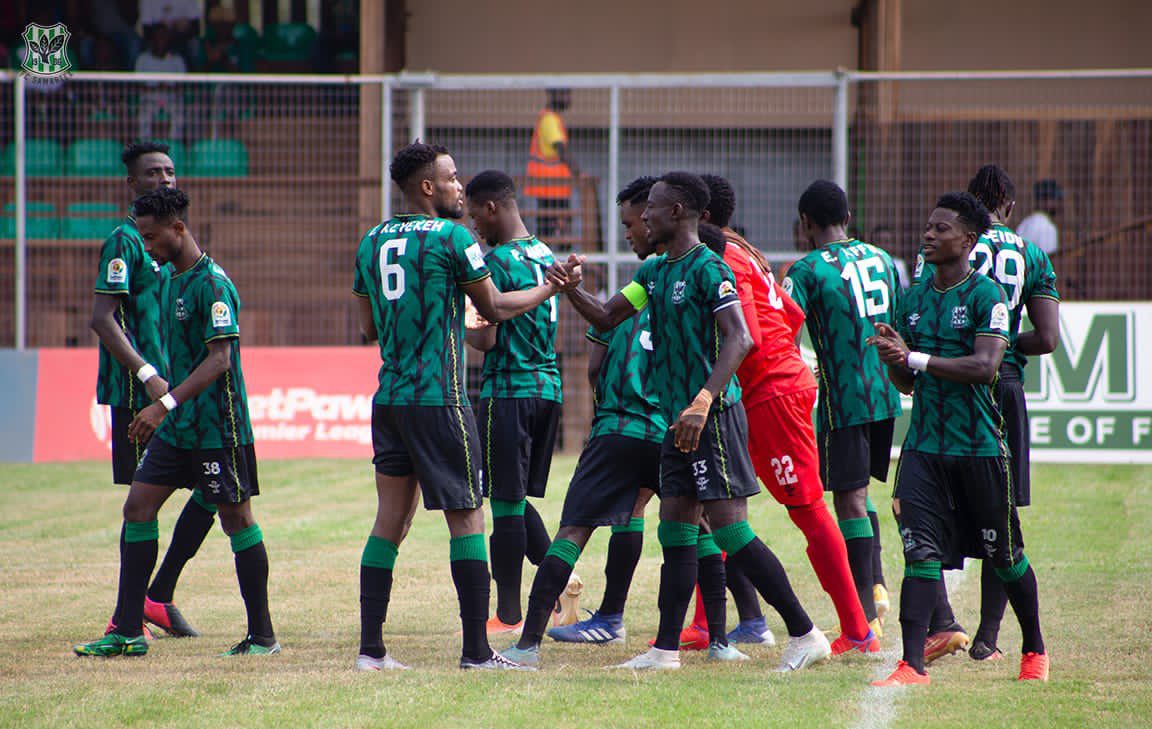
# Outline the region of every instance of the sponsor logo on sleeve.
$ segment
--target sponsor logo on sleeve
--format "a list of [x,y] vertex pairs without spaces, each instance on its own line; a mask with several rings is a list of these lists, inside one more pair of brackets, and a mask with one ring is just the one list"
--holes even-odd
[[474,270],[479,270],[483,268],[485,264],[483,255],[479,244],[474,243],[465,250],[466,257]]
[[212,304],[211,313],[212,326],[215,328],[229,327],[233,325],[233,316],[230,308],[224,301],[217,301]]
[[989,328],[1007,332],[1009,328],[1010,317],[1008,307],[1003,303],[996,303],[991,311]]
[[121,258],[115,258],[109,261],[107,268],[107,282],[110,284],[124,284],[127,280],[127,267],[125,261]]

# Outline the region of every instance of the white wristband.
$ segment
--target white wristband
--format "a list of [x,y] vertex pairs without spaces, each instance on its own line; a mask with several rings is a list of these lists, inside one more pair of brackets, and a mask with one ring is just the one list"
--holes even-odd
[[906,364],[908,368],[917,371],[926,371],[931,356],[922,352],[910,351],[907,356]]
[[164,406],[167,411],[173,411],[179,404],[171,393],[165,393],[158,401]]
[[150,379],[158,375],[157,369],[149,363],[145,363],[136,371],[136,376],[141,383],[145,383]]

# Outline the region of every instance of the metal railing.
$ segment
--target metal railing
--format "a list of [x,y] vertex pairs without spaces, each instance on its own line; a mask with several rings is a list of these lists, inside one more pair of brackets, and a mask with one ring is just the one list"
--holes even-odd
[[[354,341],[356,330],[349,289],[352,252],[361,233],[399,204],[386,170],[393,150],[416,137],[448,144],[464,177],[489,167],[504,169],[522,181],[531,130],[548,88],[572,89],[572,105],[564,114],[583,179],[556,247],[585,250],[605,292],[617,289],[636,260],[621,242],[614,195],[630,178],[680,167],[729,176],[739,196],[735,222],[777,262],[795,256],[791,230],[797,196],[814,177],[830,177],[850,192],[858,234],[908,259],[936,194],[963,187],[980,164],[998,162],[1016,180],[1020,213],[1032,212],[1034,181],[1055,178],[1065,189],[1061,252],[1053,260],[1072,298],[1148,298],[1152,235],[1145,221],[1151,214],[1152,69],[1088,71],[881,73],[840,71],[800,73],[522,75],[494,76],[415,74],[349,76],[77,73],[49,93],[18,74],[0,72],[0,141],[11,150],[11,185],[0,185],[6,227],[0,234],[0,275],[14,285],[0,312],[0,338],[16,347],[92,345],[86,325],[98,238],[72,240],[42,232],[49,215],[63,222],[75,202],[95,197],[125,207],[129,197],[113,159],[108,174],[77,178],[65,161],[57,171],[30,173],[29,141],[47,141],[70,153],[78,140],[105,139],[120,145],[136,136],[146,109],[141,97],[161,87],[178,103],[148,122],[158,130],[179,109],[189,158],[203,139],[239,140],[250,160],[243,176],[222,178],[194,163],[176,171],[193,198],[194,229],[236,279],[259,344],[340,344]],[[1132,256],[1093,257],[1092,250],[1123,245]],[[521,202],[530,226],[541,216],[530,199]]]

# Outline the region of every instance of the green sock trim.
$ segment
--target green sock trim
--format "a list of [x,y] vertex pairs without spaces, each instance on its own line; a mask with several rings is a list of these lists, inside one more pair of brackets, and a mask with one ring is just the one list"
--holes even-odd
[[159,536],[158,521],[153,520],[148,522],[124,522],[124,538],[126,543],[136,543],[150,541],[157,541]]
[[572,567],[574,567],[581,553],[581,547],[569,540],[565,539],[555,539],[546,552],[546,557],[550,555],[556,557]]
[[905,568],[904,576],[918,578],[933,580],[940,580],[942,577],[941,562],[937,561],[921,561],[907,564]]
[[263,541],[262,531],[257,523],[252,525],[234,534],[230,535],[231,548],[234,553],[239,553],[257,545]]
[[672,521],[661,521],[658,527],[658,540],[662,547],[679,547],[696,546],[698,540],[699,530],[699,525]]
[[869,513],[877,513],[877,510],[869,495],[866,494],[866,511]]
[[697,553],[698,559],[714,555],[718,555],[722,554],[722,550],[718,547],[712,534],[706,533],[700,533],[698,538],[697,547]]
[[386,569],[393,569],[398,555],[398,545],[386,539],[370,535],[367,540],[362,555],[361,566]]
[[1020,561],[1008,568],[995,568],[996,575],[1004,582],[1015,582],[1020,580],[1027,571],[1030,565],[1027,555],[1023,555]]
[[507,501],[492,498],[490,501],[491,509],[493,518],[498,518],[512,516],[523,516],[525,512],[526,500],[514,501]]
[[218,510],[217,505],[207,502],[199,489],[193,489],[192,492],[191,500],[205,510],[213,514],[217,514]]
[[643,532],[645,524],[645,520],[643,517],[639,518],[632,517],[627,525],[614,525],[610,528],[612,534]]
[[757,537],[747,521],[739,521],[714,530],[715,541],[719,547],[730,555],[738,552]]
[[837,522],[845,540],[872,538],[874,537],[871,521],[868,517],[857,518],[841,520]]
[[483,534],[476,533],[450,539],[450,561],[463,561],[468,560],[487,561],[487,555],[486,542]]

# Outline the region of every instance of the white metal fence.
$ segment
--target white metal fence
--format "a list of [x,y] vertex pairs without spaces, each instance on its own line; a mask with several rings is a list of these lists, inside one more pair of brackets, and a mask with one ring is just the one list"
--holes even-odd
[[[571,224],[551,241],[557,248],[585,251],[604,290],[614,290],[636,263],[621,241],[613,200],[621,186],[636,176],[681,168],[721,174],[731,179],[738,195],[735,223],[781,264],[795,255],[792,228],[798,194],[816,177],[832,178],[849,191],[858,234],[909,258],[936,195],[963,187],[980,164],[1000,163],[1017,183],[1020,215],[1032,212],[1034,182],[1052,178],[1063,188],[1062,246],[1054,261],[1070,298],[1148,299],[1152,271],[1152,70],[1080,72],[882,74],[849,72],[650,75],[469,76],[424,74],[373,76],[251,76],[78,73],[48,88],[11,73],[0,73],[0,132],[4,169],[0,170],[0,289],[13,286],[0,307],[0,341],[16,346],[87,346],[95,342],[87,327],[98,246],[130,199],[115,151],[145,130],[152,138],[176,138],[177,178],[193,200],[193,230],[236,280],[245,304],[248,338],[255,344],[295,345],[352,343],[356,337],[355,313],[348,295],[352,253],[360,234],[399,204],[386,170],[393,150],[416,137],[448,145],[465,177],[487,168],[503,169],[522,181],[533,125],[549,88],[572,88],[572,103],[564,115],[572,154],[583,174],[572,199]],[[562,349],[582,351],[579,321],[564,324]],[[522,201],[530,228],[538,221],[533,200]]]

